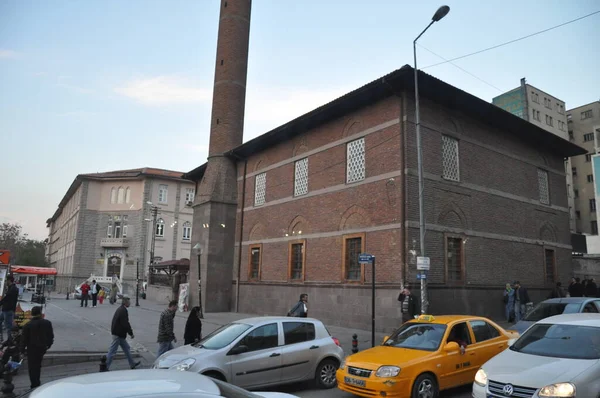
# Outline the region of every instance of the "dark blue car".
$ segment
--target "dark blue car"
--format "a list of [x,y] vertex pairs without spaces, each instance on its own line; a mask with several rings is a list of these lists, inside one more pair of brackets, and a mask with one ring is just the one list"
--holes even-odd
[[518,331],[521,334],[527,330],[527,329],[536,322],[549,317],[562,314],[575,313],[600,313],[600,298],[588,297],[570,297],[566,298],[557,298],[545,300],[534,307],[532,311],[521,320],[509,329]]

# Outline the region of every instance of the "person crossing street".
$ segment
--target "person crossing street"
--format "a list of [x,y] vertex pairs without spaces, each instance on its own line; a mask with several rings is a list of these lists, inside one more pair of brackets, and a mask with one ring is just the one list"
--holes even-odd
[[130,298],[127,296],[123,296],[122,300],[122,304],[115,312],[113,318],[111,327],[112,341],[106,357],[107,358],[106,365],[109,371],[114,356],[120,346],[122,349],[130,365],[131,369],[134,369],[140,365],[141,361],[135,362],[131,354],[131,349],[126,339],[128,334],[133,340],[134,336],[133,331],[129,321],[128,312],[127,308],[130,306]]

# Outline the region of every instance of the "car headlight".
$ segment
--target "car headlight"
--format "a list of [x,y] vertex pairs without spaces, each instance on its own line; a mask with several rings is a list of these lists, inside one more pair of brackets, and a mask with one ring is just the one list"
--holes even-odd
[[474,380],[477,385],[484,387],[487,385],[488,378],[486,373],[483,369],[479,369],[476,374]]
[[394,366],[382,366],[377,370],[376,375],[376,377],[393,377],[397,376],[400,372],[401,368]]
[[575,397],[576,389],[574,385],[570,383],[557,383],[555,384],[549,385],[542,388],[538,394],[540,397],[565,398],[571,397]]
[[182,371],[186,371],[190,369],[192,365],[197,361],[193,360],[195,359],[189,358],[176,364],[170,367],[169,369],[177,370]]

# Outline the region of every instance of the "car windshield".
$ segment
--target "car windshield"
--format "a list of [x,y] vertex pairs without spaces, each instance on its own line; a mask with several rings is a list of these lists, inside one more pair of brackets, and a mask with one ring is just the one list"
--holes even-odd
[[250,392],[238,387],[216,379],[213,380],[220,390],[220,397],[231,398],[261,398],[261,396]]
[[231,323],[220,328],[207,336],[196,344],[195,347],[215,350],[223,348],[229,345],[243,333],[251,327],[250,325],[239,323]]
[[600,359],[600,328],[587,326],[556,324],[544,324],[540,323],[533,326],[516,341],[510,348],[510,350],[526,354],[550,357],[574,359],[584,359],[595,360]]
[[423,323],[405,323],[385,341],[384,346],[422,350],[429,351],[436,351],[439,347],[446,330],[446,325]]
[[524,318],[525,321],[536,322],[549,317],[562,314],[574,313],[578,313],[581,307],[581,303],[540,303],[535,307],[531,313]]

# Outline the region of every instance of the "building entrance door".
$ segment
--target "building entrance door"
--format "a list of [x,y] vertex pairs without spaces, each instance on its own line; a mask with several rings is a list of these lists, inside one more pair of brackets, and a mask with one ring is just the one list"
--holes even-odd
[[115,275],[120,279],[121,277],[120,273],[121,271],[121,260],[118,256],[113,256],[108,259],[107,273],[106,277],[107,276],[111,277]]

